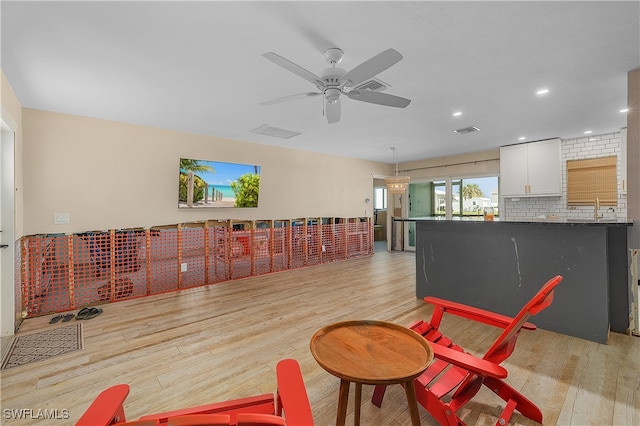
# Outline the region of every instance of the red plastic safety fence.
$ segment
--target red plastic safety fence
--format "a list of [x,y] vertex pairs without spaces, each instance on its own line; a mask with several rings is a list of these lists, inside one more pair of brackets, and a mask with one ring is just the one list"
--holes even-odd
[[207,262],[208,267],[205,278],[207,283],[213,283],[230,280],[229,267],[229,261],[231,254],[229,240],[230,242],[231,229],[227,226],[216,226],[208,229],[208,240],[207,245],[208,249]]
[[177,227],[168,228],[152,228],[150,252],[146,254],[150,259],[150,280],[149,287],[150,294],[154,294],[169,291],[175,290],[180,288],[179,278],[178,251],[178,231]]
[[21,239],[20,262],[20,291],[22,295],[22,311],[29,317],[75,309],[97,303],[105,303],[297,268],[373,254],[373,226],[369,218],[314,218],[305,219],[257,221],[210,221],[149,228],[87,232],[70,235],[59,234],[26,236]]
[[281,271],[289,269],[289,252],[290,228],[285,226],[284,222],[277,222],[270,230],[271,239],[270,242],[270,257],[271,267],[273,272]]
[[206,230],[204,226],[184,227],[180,226],[178,235],[181,248],[178,258],[180,271],[180,287],[183,288],[198,286],[206,282],[205,278],[206,258],[205,248],[206,248],[205,240]]

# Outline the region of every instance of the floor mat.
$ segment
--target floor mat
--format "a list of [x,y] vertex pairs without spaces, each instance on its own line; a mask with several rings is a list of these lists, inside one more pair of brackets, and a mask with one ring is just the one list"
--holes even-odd
[[8,350],[2,359],[0,366],[0,370],[3,370],[46,359],[78,350],[83,349],[82,326],[81,322],[70,326],[59,327],[31,334],[15,336]]

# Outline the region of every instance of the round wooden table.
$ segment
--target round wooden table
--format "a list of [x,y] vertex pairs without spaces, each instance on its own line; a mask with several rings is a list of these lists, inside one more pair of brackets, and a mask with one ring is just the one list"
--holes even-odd
[[341,380],[336,425],[341,426],[345,425],[349,388],[351,381],[356,384],[355,399],[354,425],[359,426],[362,384],[377,385],[404,384],[412,425],[420,425],[420,420],[413,380],[424,372],[433,359],[433,351],[429,343],[422,336],[407,328],[391,323],[379,321],[360,320],[341,322],[326,326],[315,333],[310,342],[311,353],[321,367]]

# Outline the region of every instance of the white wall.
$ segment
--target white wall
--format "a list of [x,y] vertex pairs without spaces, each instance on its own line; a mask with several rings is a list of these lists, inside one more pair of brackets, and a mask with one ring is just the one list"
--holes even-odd
[[[25,108],[23,112],[24,152],[24,234],[63,233],[164,225],[211,219],[283,219],[307,217],[352,217],[373,216],[372,205],[364,200],[373,198],[373,174],[384,175],[391,173],[392,165],[218,138],[145,127]],[[178,210],[177,203],[179,161],[180,157],[207,160],[261,165],[260,207],[248,209],[218,209]],[[69,213],[70,224],[54,225],[54,213]]]
[[600,213],[609,218],[627,219],[627,196],[621,192],[621,168],[620,161],[621,145],[620,132],[610,133],[562,140],[562,196],[550,197],[521,197],[516,200],[509,198],[504,198],[503,210],[505,214],[504,220],[529,220],[541,215],[554,214],[562,218],[566,217],[592,219],[594,214],[594,206],[585,206],[567,207],[566,192],[566,161],[571,160],[595,158],[617,155],[618,159],[618,206],[614,208],[616,212],[607,212],[608,207],[601,208]]

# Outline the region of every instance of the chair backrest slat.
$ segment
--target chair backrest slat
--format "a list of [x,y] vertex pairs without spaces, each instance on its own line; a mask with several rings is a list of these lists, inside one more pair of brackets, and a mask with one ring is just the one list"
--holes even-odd
[[499,364],[512,353],[515,347],[516,339],[522,327],[530,317],[539,313],[551,304],[553,300],[553,295],[555,287],[562,281],[562,276],[558,275],[547,281],[534,297],[528,302],[514,318],[511,324],[507,326],[486,353],[483,358]]

